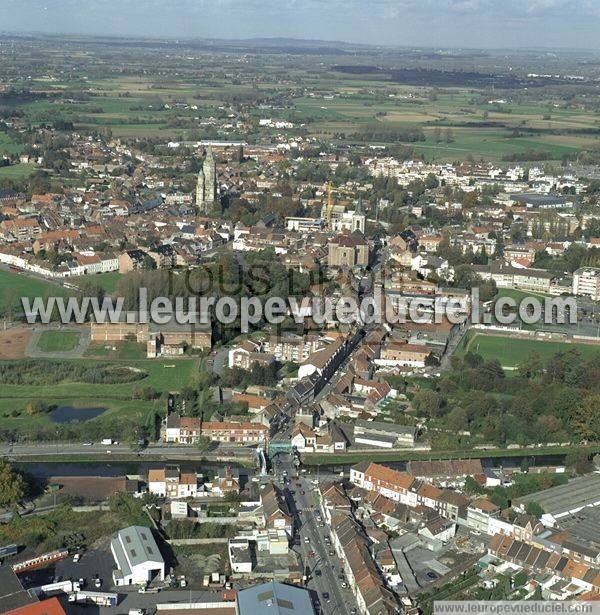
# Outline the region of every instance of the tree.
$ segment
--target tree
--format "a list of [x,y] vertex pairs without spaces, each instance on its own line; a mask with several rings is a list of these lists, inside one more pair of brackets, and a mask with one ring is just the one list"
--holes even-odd
[[596,441],[600,439],[600,394],[596,394],[585,397],[581,404],[575,407],[571,416],[571,425],[576,434],[583,440],[587,440]]
[[467,476],[465,480],[464,489],[465,493],[469,495],[481,494],[484,493],[484,489],[478,484],[472,476]]
[[209,448],[211,441],[209,437],[207,436],[201,435],[198,439],[196,446],[199,451],[205,451]]
[[446,418],[446,423],[448,428],[456,432],[465,431],[469,429],[469,423],[467,411],[464,408],[456,407],[450,412]]
[[520,587],[524,586],[527,582],[528,580],[528,576],[525,572],[521,571],[520,570],[513,578],[513,583],[514,587]]
[[523,363],[519,364],[518,369],[521,376],[528,378],[532,378],[538,375],[542,370],[542,362],[539,354],[534,351],[531,351]]
[[544,513],[544,511],[540,504],[534,501],[526,503],[525,510],[528,515],[531,515],[539,519]]
[[469,351],[464,355],[464,360],[465,364],[472,368],[480,367],[484,362],[483,358],[480,354]]
[[22,476],[14,470],[9,464],[4,461],[0,461],[0,506],[9,506],[17,503],[26,495],[26,484]]
[[412,405],[418,413],[433,417],[439,416],[443,401],[442,397],[437,392],[426,389],[416,393],[412,401]]
[[502,509],[508,508],[509,502],[507,498],[501,490],[495,490],[490,497],[491,501]]
[[585,474],[593,470],[593,464],[590,459],[589,454],[583,451],[574,450],[567,453],[565,460],[565,466],[569,469],[574,469],[577,474]]
[[439,185],[438,179],[436,175],[432,173],[430,173],[426,176],[425,181],[425,187],[428,189],[433,189],[438,187]]

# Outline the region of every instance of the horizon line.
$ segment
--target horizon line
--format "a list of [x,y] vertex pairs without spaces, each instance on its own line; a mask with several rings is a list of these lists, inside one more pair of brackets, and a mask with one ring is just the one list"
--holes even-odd
[[272,36],[238,37],[223,38],[165,35],[160,36],[140,34],[136,35],[75,32],[74,31],[60,32],[37,30],[0,30],[0,37],[48,37],[52,38],[69,37],[91,37],[95,39],[124,40],[140,40],[154,42],[180,43],[191,42],[248,43],[284,41],[300,43],[307,43],[312,46],[327,45],[342,45],[368,49],[411,50],[478,51],[517,51],[572,52],[586,52],[600,54],[600,48],[582,47],[507,46],[491,46],[487,47],[469,46],[450,46],[425,44],[415,45],[404,45],[397,43],[380,44],[335,40]]

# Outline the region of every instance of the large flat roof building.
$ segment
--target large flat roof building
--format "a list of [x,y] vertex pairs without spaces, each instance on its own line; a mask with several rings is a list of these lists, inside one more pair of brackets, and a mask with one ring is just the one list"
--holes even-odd
[[549,525],[554,525],[558,519],[575,513],[588,506],[600,506],[600,472],[572,479],[568,483],[530,494],[517,499],[515,504],[524,505],[530,502],[536,502],[542,507],[545,513],[542,517],[542,521]]
[[314,615],[314,608],[308,590],[294,586],[273,581],[238,591],[237,597],[238,615]]

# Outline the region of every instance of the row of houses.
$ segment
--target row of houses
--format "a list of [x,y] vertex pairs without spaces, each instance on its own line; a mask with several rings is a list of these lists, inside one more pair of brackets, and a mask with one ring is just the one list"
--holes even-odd
[[578,561],[561,553],[556,553],[506,535],[498,534],[492,538],[489,547],[489,553],[501,559],[515,564],[521,567],[540,573],[552,574],[585,591],[590,591],[597,595],[600,591],[600,569]]
[[372,542],[352,514],[352,505],[349,499],[337,485],[321,485],[318,492],[321,512],[331,530],[332,544],[343,565],[345,575],[357,601],[360,612],[366,615],[387,615],[401,612],[399,604],[395,596],[388,587],[382,573],[383,562],[376,563],[372,553]]
[[258,445],[265,446],[269,438],[269,427],[261,423],[229,421],[204,421],[198,417],[188,417],[175,413],[169,413],[163,427],[163,440],[168,443],[179,444],[198,444],[203,437],[212,441],[250,445]]

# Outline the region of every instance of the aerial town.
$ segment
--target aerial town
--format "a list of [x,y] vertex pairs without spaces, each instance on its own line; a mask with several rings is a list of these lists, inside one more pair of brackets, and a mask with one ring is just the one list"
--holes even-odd
[[[600,55],[541,57],[529,52],[431,55],[416,49],[380,51],[338,43],[290,41],[193,44],[147,40],[0,35],[0,615],[99,615],[431,614],[441,600],[600,601]],[[220,313],[214,304],[225,299],[237,306],[252,298],[260,314]],[[212,298],[184,321],[179,303]],[[147,318],[147,305],[170,305],[159,318]],[[326,299],[336,306],[327,317],[317,309]],[[279,306],[278,318],[268,318],[266,304]],[[366,303],[382,318],[366,318]]]

